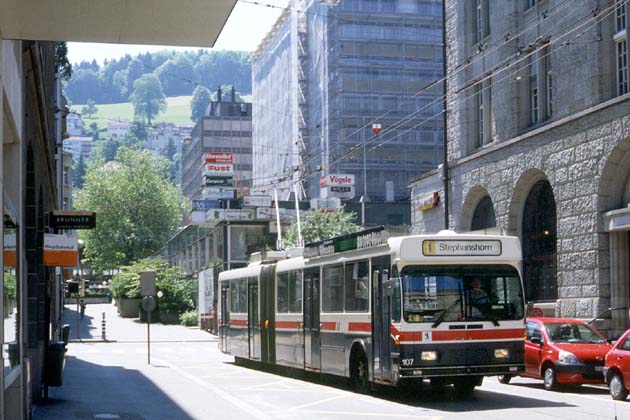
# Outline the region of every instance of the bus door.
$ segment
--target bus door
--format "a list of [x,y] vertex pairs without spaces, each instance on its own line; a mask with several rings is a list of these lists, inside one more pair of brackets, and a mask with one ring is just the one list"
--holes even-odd
[[320,284],[319,275],[319,267],[315,268],[309,268],[304,271],[304,286],[303,290],[304,296],[304,317],[304,364],[305,368],[314,369],[320,369],[321,365],[320,344],[321,346],[320,327],[320,316],[319,293]]
[[261,337],[259,319],[258,280],[256,277],[251,277],[247,279],[248,285],[248,327],[249,357],[252,359],[260,359],[260,345]]
[[275,364],[276,360],[275,337],[275,265],[263,265],[261,269],[260,278],[260,282],[261,312],[260,324],[261,332],[261,360],[265,363]]
[[391,381],[391,337],[390,327],[392,319],[392,302],[391,283],[389,279],[389,257],[380,257],[372,260],[372,277],[373,305],[372,310],[373,364],[372,370],[374,375],[374,380]]
[[220,297],[221,301],[221,323],[219,327],[220,331],[219,333],[220,337],[220,348],[222,352],[228,352],[228,340],[230,317],[230,313],[228,305],[230,301],[229,295],[230,291],[229,284],[228,282],[221,284],[221,293]]

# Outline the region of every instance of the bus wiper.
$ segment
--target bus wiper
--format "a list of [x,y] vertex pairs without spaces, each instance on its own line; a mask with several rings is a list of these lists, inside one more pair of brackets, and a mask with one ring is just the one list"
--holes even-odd
[[445,309],[438,317],[432,325],[433,326],[430,327],[435,328],[441,324],[446,316],[456,305],[460,303],[461,299],[462,298],[459,298],[456,300]]

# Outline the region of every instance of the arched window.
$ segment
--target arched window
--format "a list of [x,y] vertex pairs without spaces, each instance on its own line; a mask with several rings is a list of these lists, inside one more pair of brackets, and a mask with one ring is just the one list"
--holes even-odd
[[489,196],[485,196],[477,205],[474,212],[471,224],[471,230],[480,230],[489,228],[496,227],[496,218],[493,204],[491,199]]
[[527,300],[553,300],[557,298],[557,280],[556,247],[557,234],[556,229],[556,205],[551,186],[548,181],[539,181],[533,187],[527,197],[524,208],[522,229],[523,235],[522,239],[523,253],[523,271],[525,290]]

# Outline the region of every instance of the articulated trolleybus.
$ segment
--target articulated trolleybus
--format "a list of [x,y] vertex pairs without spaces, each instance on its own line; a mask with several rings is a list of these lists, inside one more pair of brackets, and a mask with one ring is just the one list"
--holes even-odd
[[225,353],[234,355],[237,361],[251,360],[267,365],[289,367],[350,378],[357,389],[366,389],[372,383],[395,385],[401,382],[429,379],[433,385],[453,384],[460,394],[468,394],[487,376],[524,372],[524,296],[520,273],[521,251],[518,238],[500,235],[462,234],[446,231],[437,234],[387,238],[387,231],[380,227],[305,245],[303,249],[291,251],[252,263],[248,267],[220,272],[219,326],[219,347]]

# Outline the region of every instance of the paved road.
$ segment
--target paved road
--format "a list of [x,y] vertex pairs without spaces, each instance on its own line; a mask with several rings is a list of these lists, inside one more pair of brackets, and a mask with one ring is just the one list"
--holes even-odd
[[[109,343],[70,343],[63,388],[51,388],[51,402],[35,408],[35,419],[84,419],[107,418],[137,419],[328,419],[371,418],[404,419],[562,419],[630,419],[630,402],[613,402],[604,387],[583,386],[555,392],[544,391],[541,382],[517,378],[509,385],[501,385],[493,378],[487,378],[470,401],[458,401],[450,387],[435,393],[428,385],[412,390],[383,390],[371,395],[362,395],[351,392],[340,383],[327,385],[318,382],[293,378],[235,365],[232,358],[218,352],[215,337],[201,331],[175,326],[168,328],[169,339],[152,345],[152,363],[148,366],[146,344],[132,340]],[[129,324],[128,333],[133,332],[135,323],[121,319],[121,325]]]

